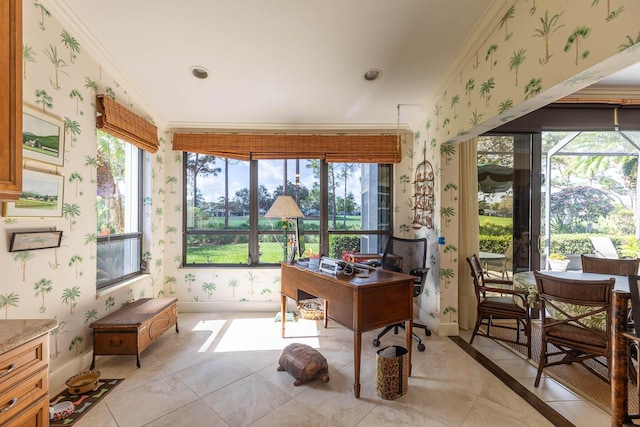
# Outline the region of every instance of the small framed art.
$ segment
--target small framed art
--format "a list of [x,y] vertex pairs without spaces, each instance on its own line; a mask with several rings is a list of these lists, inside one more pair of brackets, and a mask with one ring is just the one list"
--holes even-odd
[[62,166],[64,161],[64,125],[62,121],[52,116],[47,115],[31,107],[23,105],[23,157]]
[[4,210],[3,215],[6,217],[58,217],[62,216],[64,177],[60,175],[39,172],[25,169],[23,172],[23,186],[22,191],[16,202],[10,202],[4,203]]
[[9,251],[13,252],[52,248],[60,247],[63,231],[30,231],[28,232],[14,232],[11,237]]

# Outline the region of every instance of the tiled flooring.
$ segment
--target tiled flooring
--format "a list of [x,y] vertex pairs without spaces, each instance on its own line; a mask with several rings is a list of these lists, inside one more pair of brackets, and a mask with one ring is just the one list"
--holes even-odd
[[[137,370],[133,356],[102,356],[97,358],[96,369],[101,370],[103,378],[127,378],[118,387],[77,423],[76,427],[121,426],[368,426],[549,426],[553,425],[520,396],[526,392],[515,392],[482,366],[450,338],[433,336],[423,339],[427,351],[419,352],[413,347],[413,369],[407,394],[395,400],[381,400],[375,390],[376,348],[370,345],[376,331],[364,334],[363,341],[360,400],[353,396],[353,333],[333,322],[325,330],[320,322],[302,319],[297,322],[286,322],[288,339],[280,338],[280,323],[274,322],[274,313],[180,313],[180,334],[170,329],[142,354],[142,367]],[[478,338],[473,347],[491,358],[504,370],[577,426],[605,426],[610,424],[609,417],[548,378],[544,378],[538,391],[532,387],[535,369],[517,356],[489,340]],[[331,379],[328,383],[314,382],[294,387],[291,375],[275,370],[282,348],[293,342],[306,343],[318,349],[328,359]],[[404,345],[403,333],[384,337],[381,345]]]

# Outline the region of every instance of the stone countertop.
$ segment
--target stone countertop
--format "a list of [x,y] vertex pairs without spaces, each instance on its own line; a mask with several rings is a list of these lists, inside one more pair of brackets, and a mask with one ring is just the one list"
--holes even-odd
[[57,321],[53,319],[10,319],[8,320],[0,320],[0,354],[5,353],[23,344],[48,332],[57,326]]

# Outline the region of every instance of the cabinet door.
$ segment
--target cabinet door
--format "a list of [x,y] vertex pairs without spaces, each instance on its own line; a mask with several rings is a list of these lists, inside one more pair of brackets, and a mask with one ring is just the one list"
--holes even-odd
[[0,95],[0,148],[0,201],[7,200],[16,200],[21,191],[22,185],[22,0],[1,0],[0,5]]

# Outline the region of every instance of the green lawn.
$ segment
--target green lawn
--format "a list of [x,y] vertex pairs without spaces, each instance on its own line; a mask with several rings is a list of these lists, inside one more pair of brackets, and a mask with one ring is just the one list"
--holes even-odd
[[501,217],[493,216],[479,215],[479,224],[483,225],[488,224],[493,224],[503,226],[512,226],[514,220],[510,217]]

